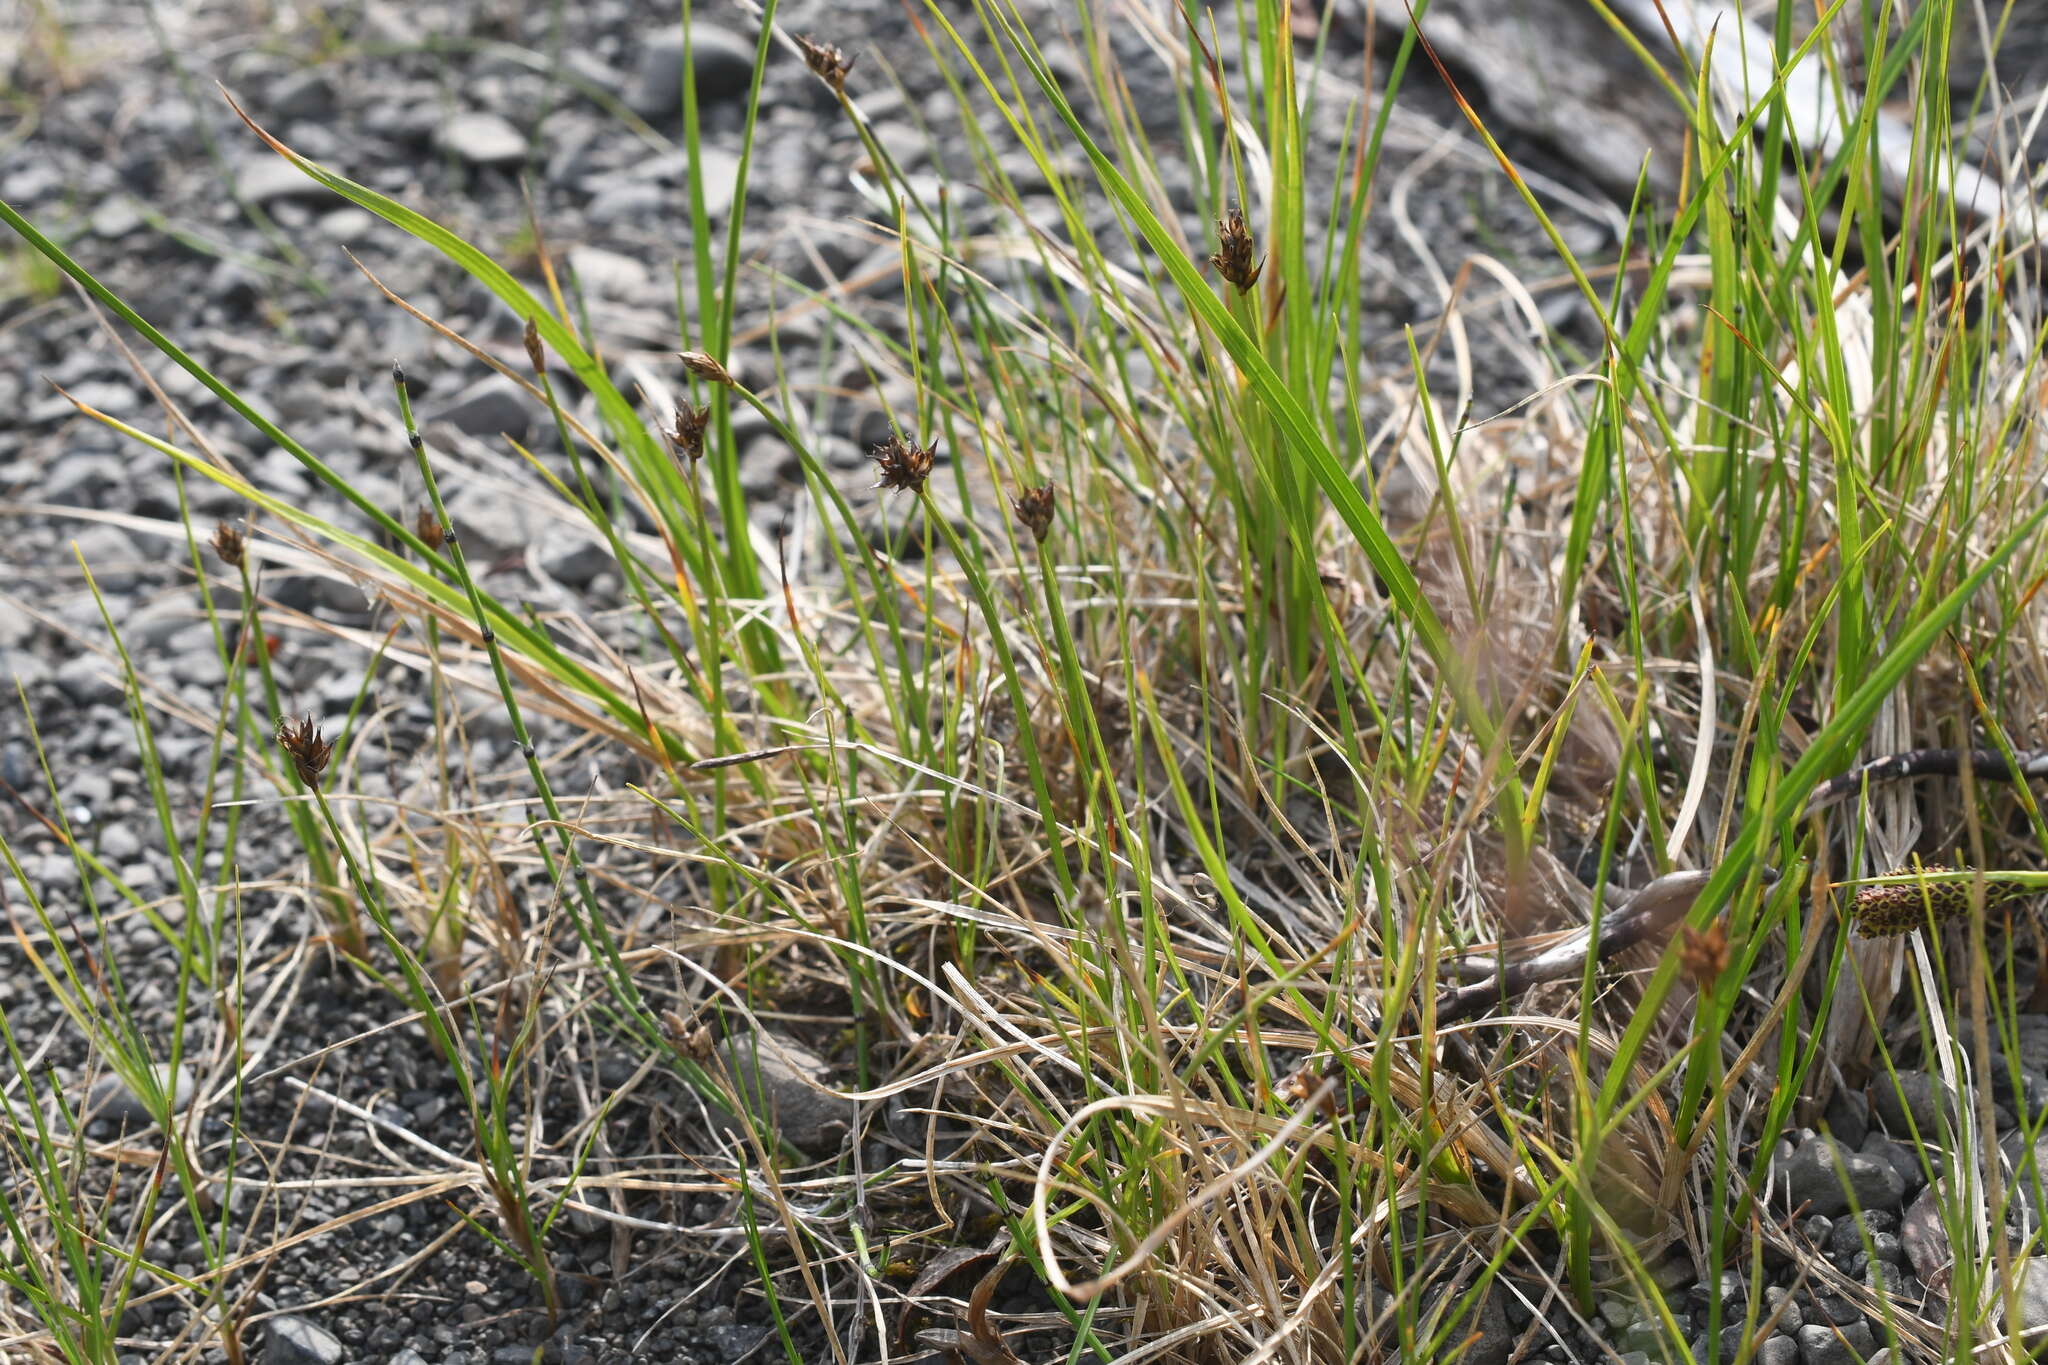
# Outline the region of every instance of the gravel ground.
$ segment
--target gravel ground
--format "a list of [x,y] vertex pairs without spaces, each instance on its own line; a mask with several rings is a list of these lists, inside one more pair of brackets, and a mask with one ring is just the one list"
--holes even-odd
[[[214,89],[217,80],[286,143],[436,217],[534,276],[519,177],[615,366],[652,390],[677,383],[672,267],[686,246],[673,7],[655,3],[282,5],[229,0],[139,6],[119,0],[65,0],[62,42],[18,9],[6,20],[18,124],[0,160],[0,195],[376,501],[404,518],[419,501],[385,375],[396,359],[454,470],[456,520],[501,595],[608,623],[620,589],[593,541],[533,522],[507,490],[524,477],[498,437],[534,435],[543,416],[478,362],[381,299],[344,253],[429,314],[509,357],[520,350],[515,319],[441,257],[300,177],[248,135]],[[296,899],[254,892],[246,900],[246,1000],[265,1002],[234,1124],[210,1108],[201,1135],[217,1156],[232,1144],[282,1186],[241,1185],[252,1244],[281,1247],[262,1264],[254,1326],[268,1362],[503,1362],[650,1359],[728,1363],[778,1354],[728,1198],[711,1191],[619,1199],[615,1218],[572,1216],[555,1237],[568,1312],[551,1335],[524,1279],[408,1175],[468,1149],[444,1070],[417,1028],[389,1026],[384,999],[329,971]],[[0,258],[0,674],[24,688],[76,828],[144,896],[169,892],[175,871],[158,846],[136,743],[75,543],[151,685],[199,719],[215,712],[224,680],[182,540],[178,489],[164,463],[85,420],[51,386],[148,429],[162,426],[153,402],[101,322],[68,291],[45,289],[21,251]],[[1912,1297],[1941,1282],[1917,1162],[1901,1144],[1908,1115],[1843,1100],[1829,1116],[1840,1147],[1808,1131],[1785,1136],[1774,1212],[1814,1201],[1764,1298],[1777,1323],[1755,1359],[1825,1365],[1865,1358],[1880,1340],[1859,1287]],[[848,296],[882,327],[897,327],[893,248],[871,231],[848,174],[862,153],[818,83],[786,53],[766,72],[762,134],[747,200],[746,258],[809,283],[876,276]],[[1484,249],[1525,277],[1551,275],[1533,228],[1471,144],[1438,136],[1456,120],[1442,93],[1417,87],[1395,127],[1388,174],[1410,173],[1406,202],[1375,217],[1369,244],[1375,357],[1401,373],[1400,326],[1436,317],[1439,294],[1413,251],[1424,240],[1451,266]],[[951,103],[900,6],[887,0],[799,0],[781,18],[857,54],[855,85],[893,155],[920,176],[969,171]],[[557,1132],[590,1116],[594,1096],[619,1095],[604,1135],[611,1152],[701,1151],[703,1111],[594,1040],[541,1106]],[[780,317],[779,344],[824,452],[865,498],[865,447],[885,434],[894,391],[875,392],[811,314]],[[719,222],[727,215],[753,38],[743,14],[714,3],[695,40],[706,133],[702,168]],[[206,438],[267,489],[364,526],[175,369],[151,365]],[[276,655],[294,705],[336,722],[363,688],[366,659],[355,647],[295,630]],[[0,1006],[67,1087],[89,1084],[85,1056],[11,945],[0,947]],[[389,742],[359,767],[400,787],[428,721],[421,680],[389,669],[372,684]],[[28,878],[53,906],[76,911],[82,890],[74,865],[27,807],[0,807]],[[794,463],[766,431],[741,426],[741,477],[764,525],[798,516]],[[1647,1329],[1621,1304],[1537,1352],[1545,1360],[1646,1359]],[[149,1028],[170,1026],[162,937],[138,919],[111,936]],[[266,589],[279,605],[334,627],[372,626],[366,601],[321,576],[272,571]],[[204,727],[168,725],[160,735],[181,817],[193,815],[210,755]],[[774,289],[756,270],[744,271],[737,372],[765,376]],[[187,1022],[194,1085],[210,1097],[232,1088],[219,1008],[207,1004]],[[258,808],[240,850],[245,881],[289,874],[294,846],[281,818]],[[1520,1296],[1501,1292],[1467,1361],[1505,1360],[1533,1316]],[[1475,400],[1509,402],[1529,387],[1513,348],[1481,338]],[[1554,205],[1576,247],[1598,253],[1614,213],[1588,186]],[[168,1299],[136,1306],[122,1329],[142,1360],[188,1328]],[[40,788],[22,716],[0,710],[0,777],[27,794]],[[1659,1272],[1702,1329],[1710,1293],[1739,1308],[1749,1286],[1702,1284],[1688,1260]],[[2048,1087],[2048,1016],[2026,1041],[2024,1095],[2001,1095],[2007,1119]],[[587,755],[560,760],[557,785],[614,792],[629,778]],[[478,701],[477,771],[507,769],[513,744]],[[188,1269],[198,1254],[169,1224],[148,1248],[152,1260]],[[197,526],[240,509],[233,498],[188,481]],[[1538,295],[1566,338],[1585,326],[1569,290]],[[1338,33],[1328,64],[1356,73],[1358,35]],[[1862,1227],[1845,1214],[1833,1162],[1859,1191]],[[1535,173],[1571,177],[1537,148],[1514,148]],[[90,1131],[107,1141],[120,1131],[117,1094]],[[812,1324],[799,1348],[826,1359]],[[1162,79],[1141,60],[1133,83]]]

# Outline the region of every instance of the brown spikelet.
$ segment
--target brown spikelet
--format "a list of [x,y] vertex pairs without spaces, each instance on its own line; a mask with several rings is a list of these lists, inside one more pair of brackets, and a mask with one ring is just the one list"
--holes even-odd
[[1253,239],[1240,210],[1232,209],[1217,223],[1219,248],[1209,259],[1222,277],[1241,292],[1249,291],[1257,282],[1262,272],[1263,262],[1255,259]]
[[544,374],[546,369],[546,355],[538,329],[536,320],[529,318],[526,323],[524,334],[524,346],[530,362],[537,374]]
[[698,351],[686,351],[680,353],[681,362],[690,373],[709,382],[728,387],[736,387],[738,383],[722,363],[707,353]]
[[683,455],[693,462],[704,455],[704,438],[711,415],[710,407],[681,404],[675,410],[673,428],[662,433]]
[[333,744],[324,739],[311,716],[280,717],[276,726],[276,741],[293,762],[298,777],[309,788],[317,788],[332,756]]
[[1040,486],[1022,488],[1012,503],[1018,516],[1031,531],[1038,543],[1043,544],[1050,534],[1055,510],[1055,491],[1051,482]]
[[241,568],[245,560],[246,540],[243,531],[224,519],[218,523],[209,543],[221,561],[231,567]]
[[416,510],[414,526],[415,534],[429,550],[438,551],[446,541],[446,528],[435,514],[432,507],[424,505]]
[[803,54],[807,67],[838,95],[844,94],[847,79],[854,59],[848,57],[837,47],[821,43],[802,35],[797,35],[795,39]]
[[1687,926],[1682,931],[1681,964],[1698,987],[1705,991],[1726,970],[1729,960],[1729,948],[1726,929],[1722,921],[1716,920],[1703,930],[1695,930]]
[[879,477],[874,487],[887,490],[916,492],[923,487],[935,464],[936,442],[921,447],[898,433],[873,449],[872,457],[876,463]]

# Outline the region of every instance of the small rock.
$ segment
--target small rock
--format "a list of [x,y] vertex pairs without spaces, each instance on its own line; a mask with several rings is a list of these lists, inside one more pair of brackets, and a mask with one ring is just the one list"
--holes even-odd
[[336,105],[336,89],[324,71],[317,68],[298,68],[278,79],[271,87],[265,104],[272,117],[279,120],[324,120],[333,113]]
[[1800,1344],[1792,1335],[1774,1335],[1766,1340],[1759,1349],[1755,1358],[1759,1365],[1794,1365],[1800,1359]]
[[446,423],[469,435],[492,439],[502,435],[524,442],[531,430],[532,410],[524,393],[516,384],[500,375],[492,375],[469,387],[426,417],[429,423]]
[[351,205],[322,215],[315,224],[316,230],[329,239],[345,243],[357,242],[375,230],[380,220],[366,210]]
[[1861,1150],[1864,1154],[1885,1160],[1901,1175],[1906,1192],[1909,1196],[1921,1188],[1925,1180],[1920,1160],[1913,1150],[1903,1144],[1873,1132],[1862,1145]]
[[492,558],[527,549],[545,532],[553,529],[539,512],[525,500],[507,495],[503,490],[465,485],[448,500],[449,514],[474,573],[483,574]]
[[717,1051],[740,1099],[767,1128],[763,1136],[785,1140],[810,1156],[823,1156],[838,1150],[850,1127],[851,1105],[821,1090],[830,1076],[826,1061],[786,1036],[743,1033],[727,1039]]
[[323,1328],[308,1319],[292,1315],[280,1315],[266,1321],[265,1365],[338,1365],[344,1354],[342,1343]]
[[652,277],[647,267],[634,257],[588,245],[571,247],[567,257],[569,268],[579,288],[591,296],[630,302],[641,302],[652,285]]
[[1882,1158],[1850,1151],[1828,1138],[1814,1137],[1801,1144],[1781,1172],[1793,1207],[1804,1205],[1811,1211],[1831,1216],[1848,1211],[1852,1194],[1857,1208],[1897,1209],[1903,1200],[1906,1184],[1896,1169]]
[[[700,21],[691,27],[690,55],[698,100],[708,103],[742,96],[751,84],[756,46],[729,30]],[[683,36],[677,25],[670,24],[650,35],[642,46],[635,81],[627,102],[634,112],[647,119],[674,119],[680,116],[684,49]]]
[[149,562],[133,537],[117,526],[103,524],[89,527],[77,535],[69,548],[73,548],[104,593],[126,593],[140,582],[142,568]]
[[1875,1340],[1868,1323],[1858,1318],[1839,1328],[1818,1324],[1805,1326],[1796,1334],[1801,1365],[1861,1365],[1875,1348]]
[[586,221],[595,226],[613,227],[653,220],[671,212],[684,201],[675,191],[652,183],[614,180],[596,188],[593,196],[585,210]]
[[144,221],[141,213],[132,200],[125,196],[117,196],[106,201],[93,211],[90,223],[93,233],[100,238],[112,240],[123,237],[139,229]]
[[1896,1083],[1881,1078],[1872,1085],[1871,1110],[1891,1135],[1898,1138],[1918,1137],[1923,1142],[1935,1141],[1940,1131],[1941,1110],[1947,1098],[1946,1089],[1937,1078],[1924,1071],[1913,1070],[1897,1072]]
[[106,863],[118,865],[131,862],[140,854],[143,846],[141,839],[127,823],[113,822],[101,829],[97,854]]
[[1804,1325],[1803,1313],[1788,1291],[1781,1287],[1772,1286],[1765,1289],[1764,1321],[1774,1321],[1773,1331],[1789,1339]]
[[340,198],[335,193],[279,156],[266,150],[251,154],[237,165],[234,184],[236,193],[244,200],[261,205],[284,201],[332,202]]
[[[55,674],[56,686],[79,708],[118,702],[124,696],[124,687],[113,663],[91,655],[76,655],[59,666]],[[27,654],[11,655],[18,669],[28,660]]]
[[[109,1121],[119,1127],[143,1125],[152,1121],[150,1112],[142,1097],[117,1075],[101,1077],[89,1090],[84,1108],[86,1117]],[[171,1113],[181,1112],[191,1101],[196,1090],[196,1081],[189,1068],[181,1064],[173,1076],[167,1064],[158,1063],[153,1068],[157,1084],[168,1089]]]
[[2023,1342],[2030,1345],[2038,1345],[2043,1334],[2048,1334],[2048,1257],[2037,1256],[2028,1259],[2021,1271],[2014,1311],[2014,1329]]
[[1924,1281],[1935,1284],[1937,1275],[1946,1273],[1953,1259],[1948,1235],[1942,1217],[1937,1188],[1930,1184],[1915,1200],[1902,1221],[1899,1238],[1904,1253],[1918,1276]]
[[[707,218],[715,222],[724,218],[731,210],[736,198],[739,164],[737,156],[709,146],[699,148],[696,168],[701,178]],[[687,205],[687,193],[679,195],[678,202]]]
[[1860,1149],[1869,1134],[1870,1106],[1867,1096],[1861,1092],[1837,1088],[1826,1109],[1823,1118],[1827,1131],[1846,1146]]
[[531,149],[528,140],[510,121],[497,114],[482,112],[467,112],[450,118],[439,130],[439,143],[442,149],[473,165],[489,167],[515,166],[525,162]]
[[583,536],[548,537],[555,542],[543,555],[540,567],[548,576],[570,587],[586,588],[597,575],[612,567],[614,561],[610,548],[599,541]]
[[703,1341],[715,1359],[731,1365],[752,1353],[768,1335],[768,1328],[733,1324],[712,1326],[703,1333]]
[[14,601],[5,597],[0,597],[0,649],[19,647],[27,643],[35,629],[35,623],[24,608]]

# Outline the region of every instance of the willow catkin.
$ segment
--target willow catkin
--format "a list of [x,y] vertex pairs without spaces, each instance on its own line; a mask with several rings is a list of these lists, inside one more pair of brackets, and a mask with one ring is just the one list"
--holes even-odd
[[[1859,888],[1852,900],[1851,917],[1858,932],[1865,937],[1896,936],[1930,923],[1944,924],[1969,915],[1974,881],[1954,880],[1869,885]],[[1986,906],[1995,905],[2024,894],[2028,888],[1988,877],[1984,882]],[[1953,869],[1900,867],[1885,876],[1914,876],[1918,871],[1947,872]]]

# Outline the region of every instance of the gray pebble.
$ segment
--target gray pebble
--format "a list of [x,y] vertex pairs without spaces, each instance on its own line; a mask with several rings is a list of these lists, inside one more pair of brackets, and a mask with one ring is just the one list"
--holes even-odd
[[1937,1078],[1924,1071],[1899,1071],[1895,1084],[1887,1078],[1880,1078],[1872,1085],[1871,1110],[1892,1136],[1903,1139],[1916,1135],[1923,1141],[1935,1141],[1940,1131],[1941,1110],[1947,1098],[1946,1089]]
[[530,151],[528,139],[508,120],[494,113],[468,112],[449,119],[439,130],[439,143],[443,150],[473,165],[489,167],[515,166],[525,161]]
[[110,705],[121,700],[125,692],[114,664],[92,655],[77,655],[58,666],[55,675],[56,684],[75,705],[82,708],[97,705]]
[[820,1089],[831,1082],[827,1062],[788,1037],[744,1032],[722,1042],[717,1053],[741,1100],[767,1128],[766,1136],[781,1138],[809,1155],[822,1156],[836,1151],[848,1132],[853,1107]]
[[1796,1334],[1801,1365],[1861,1365],[1875,1348],[1875,1339],[1868,1324],[1859,1318],[1840,1328],[1817,1324],[1805,1326]]
[[541,571],[565,585],[581,589],[588,588],[594,578],[614,564],[610,548],[600,541],[581,534],[563,534],[545,537],[554,543],[541,555]]
[[1781,1172],[1793,1207],[1804,1205],[1813,1212],[1831,1216],[1848,1211],[1852,1193],[1857,1207],[1865,1209],[1897,1209],[1903,1201],[1906,1183],[1891,1163],[1881,1158],[1845,1149],[1830,1139],[1815,1137],[1801,1144]]
[[345,1355],[342,1343],[332,1334],[308,1319],[292,1315],[280,1315],[265,1322],[264,1365],[339,1365]]
[[2027,1260],[2020,1273],[2014,1313],[2014,1324],[2017,1334],[2037,1346],[2040,1336],[2048,1331],[2048,1257],[2035,1256]]
[[[740,96],[749,88],[754,67],[755,45],[729,30],[700,21],[692,26],[690,54],[698,100],[709,103]],[[629,107],[643,118],[658,120],[680,118],[684,46],[681,31],[672,23],[653,32],[642,44],[635,80],[628,98]]]
[[243,199],[262,206],[284,201],[333,202],[339,199],[332,191],[274,153],[266,150],[250,154],[239,163],[235,172],[235,190]]
[[[107,1075],[98,1080],[89,1090],[84,1108],[86,1117],[107,1120],[120,1127],[146,1124],[152,1121],[150,1111],[140,1095],[133,1091],[118,1075]],[[158,1085],[168,1087],[172,1114],[180,1112],[190,1103],[196,1091],[196,1081],[190,1069],[181,1064],[173,1076],[167,1064],[159,1063],[153,1067]]]
[[492,375],[478,382],[430,412],[425,421],[451,425],[466,434],[494,441],[502,434],[524,442],[531,430],[533,415],[531,404],[522,390],[504,376]]
[[125,593],[140,582],[141,572],[148,560],[134,538],[119,527],[111,525],[94,525],[80,532],[67,549],[75,548],[77,557],[83,561],[104,593]]

